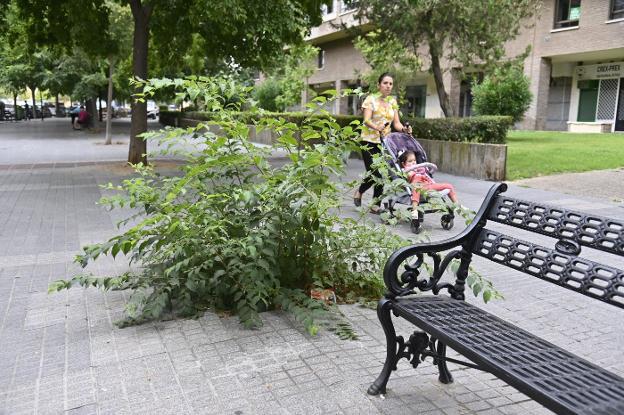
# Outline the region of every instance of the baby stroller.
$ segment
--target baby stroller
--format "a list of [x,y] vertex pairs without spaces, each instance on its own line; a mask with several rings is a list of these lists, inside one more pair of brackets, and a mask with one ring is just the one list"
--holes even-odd
[[[433,179],[434,165],[428,162],[426,153],[420,144],[413,136],[403,133],[393,132],[381,138],[382,151],[389,160],[391,180],[399,178],[399,174],[402,170],[399,160],[399,156],[406,151],[413,151],[416,156],[416,162],[426,168],[429,176]],[[450,191],[447,190],[436,192],[430,191],[427,193],[439,195],[444,205],[444,208],[430,209],[425,209],[422,215],[419,215],[419,220],[412,220],[411,228],[412,232],[416,233],[420,230],[420,226],[424,219],[424,214],[439,212],[443,213],[440,220],[441,227],[446,230],[450,230],[454,225],[454,218],[453,205],[448,195]],[[404,192],[387,197],[384,201],[384,208],[393,216],[396,203],[408,205],[411,209],[412,204],[411,197],[413,190],[410,185],[406,183]],[[429,201],[421,192],[419,204],[423,204]]]

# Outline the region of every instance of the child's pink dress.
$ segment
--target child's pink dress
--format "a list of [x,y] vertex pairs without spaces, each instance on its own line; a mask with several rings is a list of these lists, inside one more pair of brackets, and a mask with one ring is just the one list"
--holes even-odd
[[418,189],[432,190],[439,191],[448,189],[450,190],[449,195],[450,199],[454,201],[456,200],[456,194],[453,186],[448,183],[436,183],[429,177],[425,168],[423,167],[419,167],[406,173],[409,181],[413,189],[411,200],[414,202],[419,202],[420,196]]

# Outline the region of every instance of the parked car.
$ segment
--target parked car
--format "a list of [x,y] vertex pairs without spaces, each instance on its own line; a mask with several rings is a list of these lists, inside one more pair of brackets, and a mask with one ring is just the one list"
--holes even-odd
[[56,111],[56,117],[65,117],[67,116],[67,112],[64,103],[59,103],[58,108]]
[[56,115],[56,108],[53,104],[47,103],[45,103],[44,106],[44,110],[45,110],[49,111],[52,117],[55,117]]
[[30,107],[29,109],[31,112],[31,118],[40,118],[42,117],[42,111],[43,113],[43,118],[48,118],[52,116],[52,114],[49,107],[48,107],[44,104],[43,108],[42,110],[40,106],[35,106],[34,113],[34,117],[32,115],[32,110]]
[[49,102],[45,102],[47,103],[44,103],[44,118],[49,110],[50,116],[57,117],[65,117],[65,110],[64,105],[63,103],[59,103],[58,111],[56,105],[57,104]]
[[150,119],[157,119],[159,116],[159,108],[154,101],[147,101],[147,118]]
[[14,105],[11,103],[7,102],[7,100],[3,100],[4,106],[4,120],[15,120],[16,113]]
[[130,108],[126,107],[119,106],[119,107],[114,108],[115,112],[115,116],[119,118],[124,118],[130,116],[131,112]]

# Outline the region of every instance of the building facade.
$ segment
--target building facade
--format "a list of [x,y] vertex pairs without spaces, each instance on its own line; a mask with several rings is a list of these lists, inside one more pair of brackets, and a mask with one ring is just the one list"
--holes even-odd
[[[530,78],[533,101],[519,127],[527,129],[587,131],[624,131],[624,0],[544,0],[540,11],[516,39],[506,44],[507,57],[514,57],[522,53],[529,44],[532,48],[524,63],[524,72]],[[319,92],[328,89],[338,90],[359,86],[359,74],[370,69],[346,32],[338,27],[360,25],[354,18],[354,9],[343,1],[335,0],[324,12],[324,24],[313,29],[307,41],[320,48],[316,72],[307,80],[310,87]],[[425,60],[422,72],[415,73],[406,91],[403,112],[410,115],[431,118],[442,117],[435,84]],[[481,79],[482,74],[476,72],[463,80],[451,69],[445,73],[444,83],[456,113],[460,116],[469,116],[472,112],[471,84]],[[333,113],[356,114],[359,110],[359,103],[350,98],[334,102]]]

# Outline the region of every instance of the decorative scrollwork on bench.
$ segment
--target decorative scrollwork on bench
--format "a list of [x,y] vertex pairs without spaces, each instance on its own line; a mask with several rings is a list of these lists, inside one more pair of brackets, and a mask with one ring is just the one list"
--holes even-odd
[[[455,250],[446,254],[443,259],[438,252],[422,252],[406,258],[402,257],[395,258],[393,261],[389,261],[384,272],[384,278],[387,286],[394,296],[403,296],[422,292],[431,291],[437,295],[441,289],[447,289],[451,294],[453,287],[451,283],[438,283],[452,260],[460,258],[461,250]],[[429,265],[425,263],[426,256],[430,257],[433,262],[433,270],[431,270]],[[404,271],[399,274],[399,267],[403,263]],[[429,268],[423,276],[423,268]],[[408,261],[414,257],[417,259],[412,262]]]

